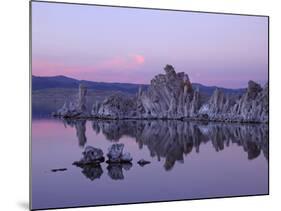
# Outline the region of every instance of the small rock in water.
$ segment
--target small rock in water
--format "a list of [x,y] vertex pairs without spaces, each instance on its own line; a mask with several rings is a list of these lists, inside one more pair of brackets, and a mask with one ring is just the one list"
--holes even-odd
[[124,144],[114,144],[108,149],[108,153],[107,155],[109,159],[107,162],[110,163],[127,163],[132,161],[132,157],[131,157],[130,153],[127,152],[123,154]]
[[130,153],[127,152],[123,154],[121,158],[122,161],[125,162],[131,162],[132,161],[132,157],[131,157]]
[[79,166],[95,164],[100,164],[98,163],[104,162],[103,150],[89,146],[87,146],[82,154],[83,154],[83,158],[79,161],[77,161],[73,162],[73,165]]
[[144,166],[144,165],[152,163],[149,161],[147,161],[143,159],[142,159],[137,162],[140,166]]
[[68,169],[66,168],[61,168],[57,169],[53,169],[50,171],[54,172],[61,171],[66,171]]
[[114,144],[108,149],[108,153],[107,155],[110,161],[119,161],[121,158],[123,152],[124,144]]

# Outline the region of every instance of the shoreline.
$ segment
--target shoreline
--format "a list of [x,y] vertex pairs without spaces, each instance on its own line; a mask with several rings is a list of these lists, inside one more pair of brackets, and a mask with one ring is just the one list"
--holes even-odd
[[169,121],[173,120],[176,121],[188,121],[204,123],[222,123],[241,124],[264,124],[269,125],[269,123],[268,121],[264,122],[255,121],[243,120],[224,120],[206,119],[194,118],[190,117],[174,118],[170,118],[164,117],[166,118],[146,117],[134,117],[136,118],[128,117],[102,117],[91,116],[83,117],[68,117],[56,115],[52,115],[50,116],[56,119],[71,120],[94,120],[109,121],[107,120],[116,121],[124,121],[128,120],[135,121],[156,121],[154,120]]

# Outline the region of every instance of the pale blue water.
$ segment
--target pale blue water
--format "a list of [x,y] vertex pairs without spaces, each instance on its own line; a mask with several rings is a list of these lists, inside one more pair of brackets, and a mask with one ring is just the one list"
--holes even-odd
[[[268,125],[230,124],[209,123],[205,124],[192,122],[172,121],[87,121],[65,122],[53,119],[33,119],[32,124],[32,209],[67,207],[112,204],[172,200],[205,198],[229,196],[264,194],[268,193]],[[106,153],[109,146],[114,142],[125,143],[125,150],[133,155],[133,166],[110,166],[105,162],[101,164],[101,168],[94,168],[82,169],[72,165],[73,161],[79,160],[82,156],[82,152],[85,146],[90,145],[101,149]],[[137,164],[138,160],[144,158],[152,163],[142,167]],[[51,172],[57,168],[67,168],[66,171]]]

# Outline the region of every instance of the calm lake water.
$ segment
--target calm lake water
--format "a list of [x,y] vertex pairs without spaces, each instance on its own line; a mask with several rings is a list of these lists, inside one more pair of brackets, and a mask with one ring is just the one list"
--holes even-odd
[[[260,194],[268,194],[268,125],[263,125],[210,123],[206,124],[193,122],[171,121],[80,121],[66,122],[54,119],[32,119],[32,208],[36,209],[96,205],[158,201],[217,197]],[[106,155],[109,146],[114,143],[125,143],[124,152],[129,151],[133,157],[132,165],[109,165],[105,162],[101,164],[100,168],[87,168],[83,169],[72,165],[74,161],[80,160],[84,148],[89,145],[102,149]],[[142,167],[138,165],[137,161],[143,158],[152,162]],[[51,169],[65,168],[68,170],[53,172]]]

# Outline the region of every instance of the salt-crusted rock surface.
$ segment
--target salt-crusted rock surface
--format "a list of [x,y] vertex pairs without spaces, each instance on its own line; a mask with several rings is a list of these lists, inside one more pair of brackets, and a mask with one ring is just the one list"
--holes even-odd
[[249,80],[248,85],[247,92],[239,98],[234,100],[234,99],[217,89],[213,94],[207,103],[202,106],[198,112],[200,116],[208,120],[221,121],[249,122],[268,122],[268,85],[267,83],[263,89],[259,84]]
[[86,165],[95,165],[99,164],[104,161],[103,151],[100,149],[89,146],[87,146],[82,154],[83,154],[83,158],[79,161],[76,161],[72,164],[78,166],[82,166],[82,167]]
[[268,122],[268,84],[263,88],[258,84],[249,80],[247,92],[239,98],[235,96],[228,95],[218,89],[216,89],[210,99],[204,102],[199,90],[194,90],[189,79],[188,75],[183,72],[176,73],[172,65],[166,65],[165,69],[165,74],[159,74],[152,79],[150,85],[145,92],[140,88],[139,92],[136,97],[114,96],[110,97],[103,102],[93,106],[92,113],[92,117],[115,119],[188,119],[203,120],[218,121],[241,122]]
[[197,111],[200,106],[200,96],[198,92],[193,90],[188,75],[182,72],[176,73],[172,65],[167,65],[164,69],[166,74],[158,74],[155,78],[151,80],[151,84],[147,91],[140,91],[138,98],[139,103],[138,110],[138,114],[140,117],[151,118],[181,118],[187,116],[193,116]]
[[269,109],[268,100],[268,82],[263,88],[258,84],[252,81],[248,81],[248,88],[246,93],[236,103],[231,109],[230,113],[233,114],[232,119],[244,122],[268,122]]
[[80,84],[78,93],[78,97],[77,102],[65,102],[63,106],[51,115],[58,117],[69,118],[85,118],[90,117],[90,115],[86,107],[86,100],[87,88],[82,84]]
[[213,94],[207,102],[201,106],[198,112],[197,118],[201,119],[210,120],[224,121],[231,120],[231,114],[229,113],[232,107],[235,103],[234,99],[230,96],[225,94],[220,90],[216,89]]
[[137,117],[136,108],[136,99],[122,94],[117,94],[111,96],[107,98],[102,102],[97,102],[97,103],[93,105],[92,111],[92,115],[96,117],[107,118],[113,119]]
[[208,99],[200,93],[200,90],[194,90],[187,74],[183,72],[176,73],[172,65],[166,65],[164,69],[165,73],[157,75],[152,79],[149,87],[145,91],[140,87],[138,94],[132,97],[125,94],[116,94],[107,98],[102,102],[96,102],[92,108],[91,114],[88,113],[86,107],[86,97],[87,89],[81,84],[79,88],[79,95],[77,103],[71,102],[69,104],[65,103],[54,115],[66,118],[84,118],[115,119],[186,119],[212,121],[243,122],[260,122],[264,123],[268,122],[268,84],[263,88],[255,82],[249,80],[247,91],[241,96],[225,94],[222,90],[216,89],[211,97]]
[[107,157],[108,155],[108,159],[109,158],[107,162],[110,163],[130,163],[132,161],[132,157],[131,157],[130,153],[126,152],[127,153],[123,153],[124,145],[125,144],[112,144],[110,148],[109,146]]
[[190,81],[188,75],[182,72],[176,73],[172,65],[166,65],[165,69],[165,74],[160,74],[151,80],[151,84],[148,89],[149,90],[144,91],[140,88],[139,92],[136,97],[126,97],[121,95],[117,95],[110,97],[103,102],[93,106],[92,113],[93,116],[102,118],[119,119],[124,119],[128,118],[141,119],[145,118],[149,119],[154,118],[181,118],[189,116],[194,116],[197,112],[200,106],[200,95],[198,90],[194,91]]

